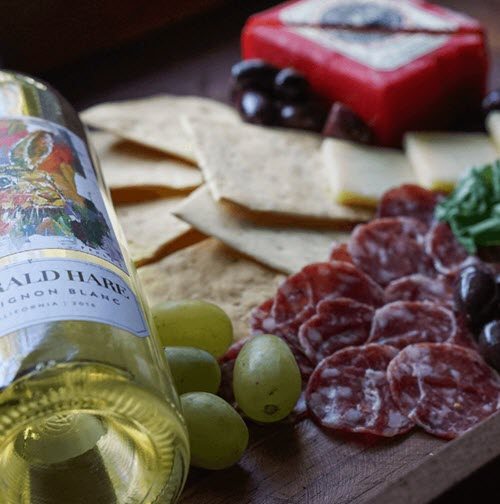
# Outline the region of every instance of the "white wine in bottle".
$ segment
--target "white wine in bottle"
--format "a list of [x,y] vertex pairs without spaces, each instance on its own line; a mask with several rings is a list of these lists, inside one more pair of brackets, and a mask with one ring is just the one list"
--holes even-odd
[[48,85],[24,75],[0,71],[0,500],[2,504],[139,504],[175,502],[182,488],[190,462],[187,433],[169,371],[140,288],[96,160],[88,148],[85,132],[76,112]]

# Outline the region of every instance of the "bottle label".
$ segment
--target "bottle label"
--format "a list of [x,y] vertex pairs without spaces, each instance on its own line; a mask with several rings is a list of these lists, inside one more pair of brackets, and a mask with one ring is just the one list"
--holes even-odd
[[123,256],[112,228],[91,161],[84,142],[69,130],[53,123],[34,118],[0,120],[0,257],[20,252],[44,249],[63,249],[87,253],[105,260],[127,272]]
[[[61,126],[35,117],[0,119],[0,257],[5,265],[0,267],[0,336],[34,324],[62,320],[85,320],[105,323],[127,330],[139,336],[148,336],[148,331],[142,308],[130,287],[129,273],[111,222],[86,145],[78,136]],[[65,256],[61,257],[61,250],[80,253]]]
[[117,274],[104,267],[84,261],[69,259],[42,258],[13,263],[0,269],[0,334],[6,334],[39,323],[66,320],[79,320],[99,322],[117,327],[141,336],[148,336],[148,330],[142,311],[136,297],[126,282]]

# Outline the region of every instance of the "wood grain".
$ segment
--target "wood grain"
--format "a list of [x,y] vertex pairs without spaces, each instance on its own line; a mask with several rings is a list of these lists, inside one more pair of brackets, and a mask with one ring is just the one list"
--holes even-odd
[[42,1],[38,0],[3,0],[2,5],[3,12],[0,18],[0,55],[6,67],[27,72],[39,71],[74,60],[81,56],[100,49],[113,47],[128,40],[135,39],[146,33],[165,26],[188,16],[202,12],[221,4],[225,0],[150,0],[142,2],[135,0],[90,0],[69,2],[65,0]]
[[251,446],[238,466],[222,472],[192,471],[181,504],[203,503],[208,504],[252,503],[267,504],[289,503],[294,504],[310,503],[319,504],[421,504],[429,502],[448,488],[500,454],[500,415],[496,415],[469,433],[452,442],[445,442],[417,430],[403,437],[386,440],[350,436],[324,432],[308,420],[296,425],[284,425],[254,428]]

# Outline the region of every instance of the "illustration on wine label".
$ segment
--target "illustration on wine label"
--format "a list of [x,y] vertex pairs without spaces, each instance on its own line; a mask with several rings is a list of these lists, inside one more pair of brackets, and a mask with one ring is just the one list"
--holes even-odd
[[82,140],[68,130],[58,125],[32,118],[0,120],[0,257],[14,253],[39,249],[66,249],[88,253],[110,262],[127,272],[124,260],[111,226],[103,200],[97,188],[96,175]]

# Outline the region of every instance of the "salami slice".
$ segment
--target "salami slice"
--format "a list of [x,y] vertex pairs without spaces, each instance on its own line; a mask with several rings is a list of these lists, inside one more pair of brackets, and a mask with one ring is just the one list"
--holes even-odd
[[440,197],[438,193],[425,189],[417,185],[406,184],[387,191],[380,200],[377,212],[377,217],[396,217],[403,216],[415,218],[430,225],[433,219],[435,207]]
[[388,344],[400,349],[412,344],[423,342],[445,342],[456,335],[457,325],[455,317],[452,311],[434,303],[424,302],[397,301],[384,306],[375,312],[368,342],[372,343]]
[[271,315],[276,323],[277,330],[285,339],[298,344],[297,338],[300,325],[314,315],[318,302],[324,299],[350,298],[371,306],[380,306],[384,303],[383,291],[370,277],[358,269],[353,264],[339,261],[320,263],[314,263],[305,267],[299,272],[287,278],[278,289],[271,311]]
[[346,348],[323,360],[315,370],[310,379],[306,391],[306,400],[310,413],[319,424],[326,428],[389,437],[409,431],[414,425],[398,408],[392,398],[386,372],[389,363],[399,352],[391,346],[372,344],[359,347]]
[[392,395],[400,410],[425,430],[436,436],[449,439],[457,437],[497,411],[500,406],[500,378],[482,359],[478,353],[469,349],[445,343],[423,343],[406,347],[390,363],[387,373]]
[[342,261],[352,263],[352,258],[348,251],[348,247],[347,243],[338,243],[334,242],[330,251],[329,258],[330,261]]
[[470,258],[466,250],[457,240],[448,224],[444,222],[437,222],[431,228],[426,238],[426,250],[428,254],[433,260],[435,269],[441,273],[447,274],[465,267],[469,262],[475,259]]
[[420,274],[414,274],[391,282],[385,289],[385,298],[387,303],[398,301],[426,301],[438,303],[449,306],[453,306],[453,299],[454,293],[452,283],[445,276],[439,276],[435,278],[431,278]]
[[[306,383],[314,369],[314,365],[307,356],[299,345],[297,337],[298,333],[298,320],[291,324],[287,325],[286,323],[278,324],[270,313],[274,302],[273,298],[267,300],[252,311],[250,318],[250,323],[252,334],[273,334],[280,337],[286,341],[295,357],[303,379]],[[224,359],[228,354],[235,353],[233,348],[237,349],[237,342],[230,347],[222,359]]]
[[251,335],[250,337],[245,337],[233,342],[223,355],[218,359],[219,365],[227,362],[234,361],[238,356],[241,350],[245,343],[251,339]]
[[427,226],[419,220],[406,217],[376,219],[366,224],[357,226],[354,231],[349,242],[348,249],[353,259],[354,264],[368,274],[383,287],[387,285],[392,281],[416,273],[421,273],[427,276],[434,276],[432,262],[424,250],[424,244]]
[[290,346],[291,350],[296,360],[298,366],[301,373],[303,384],[307,383],[308,380],[314,370],[315,366],[309,357],[304,353],[302,349],[294,346]]
[[323,300],[317,306],[316,314],[307,321],[301,325],[299,332],[299,341],[306,355],[315,363],[343,348],[350,346],[356,346],[364,344],[368,338],[375,309],[367,305],[347,298],[340,298],[335,300]]
[[276,323],[274,319],[271,315],[271,310],[274,302],[274,298],[270,298],[257,307],[251,312],[250,317],[250,329],[252,334],[272,334],[276,326]]
[[235,342],[231,345],[223,356],[219,358],[219,363],[221,371],[221,383],[219,388],[218,395],[231,404],[235,405],[235,401],[232,384],[235,361],[245,343],[251,338],[247,337],[248,338],[243,338]]
[[449,339],[448,343],[466,347],[474,350],[479,352],[479,346],[474,335],[472,331],[469,327],[468,322],[465,315],[462,312],[456,311],[454,313],[457,323],[457,330],[454,336]]

